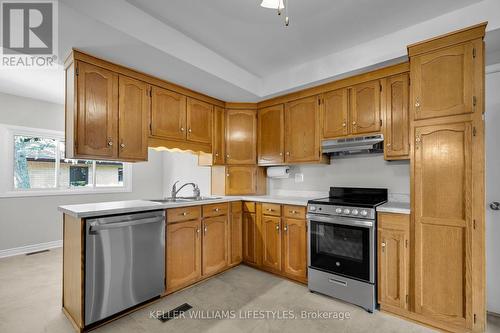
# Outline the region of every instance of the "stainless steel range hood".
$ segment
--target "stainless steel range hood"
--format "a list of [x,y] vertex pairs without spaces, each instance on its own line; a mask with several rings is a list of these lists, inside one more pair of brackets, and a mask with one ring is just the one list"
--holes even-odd
[[362,136],[356,137],[346,138],[342,138],[330,140],[326,140],[322,142],[322,152],[325,154],[331,154],[335,156],[342,155],[364,154],[377,153],[383,153],[383,141],[384,139],[382,133],[377,135]]

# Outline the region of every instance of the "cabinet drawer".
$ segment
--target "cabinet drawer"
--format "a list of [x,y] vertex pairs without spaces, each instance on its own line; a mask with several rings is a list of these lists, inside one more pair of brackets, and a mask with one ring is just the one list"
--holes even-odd
[[283,205],[284,212],[284,216],[288,218],[292,218],[303,219],[305,218],[306,211],[306,207],[302,206]]
[[255,202],[243,202],[243,211],[248,212],[255,213],[256,209],[255,208]]
[[167,223],[171,223],[192,220],[199,219],[201,214],[200,213],[200,206],[192,206],[190,207],[183,207],[177,208],[167,209]]
[[262,206],[262,212],[264,215],[281,216],[281,205],[279,204],[263,203]]
[[397,213],[392,213],[378,212],[378,218],[377,223],[379,229],[391,229],[396,230],[409,231],[410,223],[410,215]]
[[233,213],[237,213],[242,211],[242,202],[240,201],[236,201],[238,202],[231,202],[231,212]]
[[228,203],[220,203],[216,204],[204,205],[202,208],[203,217],[209,217],[227,215],[228,211]]

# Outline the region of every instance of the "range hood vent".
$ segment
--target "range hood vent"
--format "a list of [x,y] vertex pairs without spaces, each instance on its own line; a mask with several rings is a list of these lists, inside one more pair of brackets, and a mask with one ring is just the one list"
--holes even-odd
[[329,154],[333,156],[338,156],[353,155],[364,154],[383,153],[383,141],[384,139],[382,133],[377,135],[363,136],[347,138],[343,138],[331,140],[326,140],[322,142],[322,150],[324,154]]

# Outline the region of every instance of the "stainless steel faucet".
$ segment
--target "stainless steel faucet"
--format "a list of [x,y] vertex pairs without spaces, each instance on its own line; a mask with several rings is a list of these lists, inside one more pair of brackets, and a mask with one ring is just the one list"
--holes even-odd
[[178,181],[177,181],[173,184],[171,192],[171,197],[174,201],[177,197],[178,192],[182,190],[185,186],[189,185],[193,186],[193,198],[198,199],[200,198],[200,190],[197,184],[190,182],[191,183],[186,183],[183,185],[178,189],[176,188],[176,184],[180,182]]

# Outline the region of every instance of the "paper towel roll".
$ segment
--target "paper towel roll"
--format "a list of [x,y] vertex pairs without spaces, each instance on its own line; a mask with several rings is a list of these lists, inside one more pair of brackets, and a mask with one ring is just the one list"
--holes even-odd
[[267,176],[270,178],[289,178],[290,174],[290,167],[288,166],[280,166],[278,167],[268,167],[267,170]]

